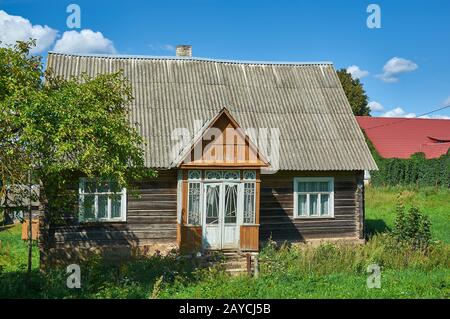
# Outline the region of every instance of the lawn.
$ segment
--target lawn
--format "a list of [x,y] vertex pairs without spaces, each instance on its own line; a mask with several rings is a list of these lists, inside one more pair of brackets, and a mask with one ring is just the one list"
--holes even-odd
[[[0,272],[26,271],[27,269],[28,246],[21,240],[21,233],[22,229],[21,224],[11,226],[0,226]],[[32,262],[35,267],[38,265],[39,259],[37,245],[33,246]]]
[[426,273],[420,270],[408,269],[400,271],[389,270],[382,272],[381,289],[370,289],[366,287],[367,274],[358,274],[336,273],[321,276],[313,275],[306,276],[287,273],[281,278],[277,276],[265,276],[257,280],[249,278],[215,278],[215,281],[202,281],[192,285],[178,285],[163,291],[161,297],[166,298],[223,298],[228,299],[265,298],[286,299],[301,298],[305,299],[312,298],[320,299],[325,298],[333,299],[350,298],[450,298],[449,270],[437,269]]
[[366,187],[366,230],[371,234],[378,232],[383,232],[392,228],[395,215],[394,213],[399,193],[406,207],[413,205],[419,207],[430,219],[432,223],[432,232],[433,238],[450,244],[450,190],[442,188],[423,188],[420,192],[411,188],[398,187],[386,187],[381,188]]
[[[42,275],[37,269],[37,248],[34,246],[34,269],[30,280],[26,275],[26,244],[20,240],[20,225],[8,228],[0,228],[0,298],[205,298],[450,298],[450,235],[448,230],[450,226],[450,190],[426,189],[419,191],[402,188],[366,188],[366,226],[372,237],[364,246],[342,246],[327,244],[317,247],[284,247],[280,249],[270,245],[264,248],[260,255],[260,277],[256,279],[244,276],[230,277],[216,268],[197,270],[192,260],[180,260],[175,254],[165,257],[139,258],[119,264],[109,265],[96,258],[82,266],[82,289],[68,289],[65,285],[67,276],[63,270],[54,270]],[[418,251],[406,246],[398,245],[386,233],[393,225],[396,198],[401,192],[406,206],[416,205],[431,218],[434,243],[428,251]],[[381,289],[367,289],[367,266],[373,262],[381,266]]]

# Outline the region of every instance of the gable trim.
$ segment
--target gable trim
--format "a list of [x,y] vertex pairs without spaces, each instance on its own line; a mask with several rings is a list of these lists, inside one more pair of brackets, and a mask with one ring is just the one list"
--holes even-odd
[[[237,132],[248,144],[249,148],[259,156],[259,160],[264,163],[262,165],[258,165],[245,163],[239,164],[239,166],[246,167],[270,167],[270,162],[266,159],[265,155],[261,152],[255,143],[251,140],[250,136],[246,134],[244,130],[233,117],[228,110],[224,107],[214,116],[210,120],[205,122],[201,129],[196,133],[192,139],[182,150],[177,158],[171,163],[170,168],[185,166],[209,167],[212,165],[206,164],[194,164],[196,165],[183,164],[184,159],[191,153],[196,145],[201,142],[206,131],[213,126],[222,115],[225,115],[230,122],[235,128]],[[227,166],[228,165],[215,164],[211,164],[217,167]]]

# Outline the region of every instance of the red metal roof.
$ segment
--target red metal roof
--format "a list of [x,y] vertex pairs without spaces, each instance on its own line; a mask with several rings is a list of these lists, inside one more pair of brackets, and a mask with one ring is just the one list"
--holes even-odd
[[373,144],[380,155],[385,158],[408,158],[413,154],[419,152],[425,153],[426,158],[437,158],[446,153],[450,147],[450,120],[440,119],[400,118],[393,118],[357,116],[357,121]]

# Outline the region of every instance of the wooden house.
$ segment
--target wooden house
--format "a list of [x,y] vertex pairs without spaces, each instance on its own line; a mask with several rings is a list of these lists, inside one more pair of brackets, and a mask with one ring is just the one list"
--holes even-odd
[[107,183],[79,179],[79,216],[66,225],[46,225],[46,236],[41,253],[47,258],[75,257],[83,249],[124,251],[131,248],[163,251],[174,248],[186,252],[213,250],[257,251],[262,243],[270,239],[280,242],[300,242],[315,239],[338,239],[359,240],[364,238],[364,195],[363,172],[377,168],[347,100],[332,63],[299,63],[231,61],[196,58],[190,56],[158,57],[90,55],[72,55],[49,53],[47,65],[58,75],[69,77],[84,72],[93,75],[121,70],[131,82],[135,99],[131,108],[130,120],[147,142],[145,153],[146,165],[159,171],[156,179],[136,181],[138,198],[123,188],[120,194],[112,194]]

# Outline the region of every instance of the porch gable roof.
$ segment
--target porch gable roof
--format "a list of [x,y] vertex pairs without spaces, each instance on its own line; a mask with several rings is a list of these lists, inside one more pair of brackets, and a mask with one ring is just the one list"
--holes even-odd
[[206,121],[202,127],[196,132],[193,137],[190,141],[180,148],[179,154],[170,165],[170,168],[182,166],[189,154],[194,150],[195,146],[202,142],[205,134],[207,130],[213,127],[222,116],[225,116],[230,123],[232,124],[236,131],[245,141],[248,145],[250,150],[254,152],[260,160],[261,163],[255,164],[255,166],[264,167],[270,167],[270,164],[265,155],[260,148],[258,148],[257,144],[252,141],[252,137],[248,135],[225,107],[224,107],[214,116],[210,119]]

